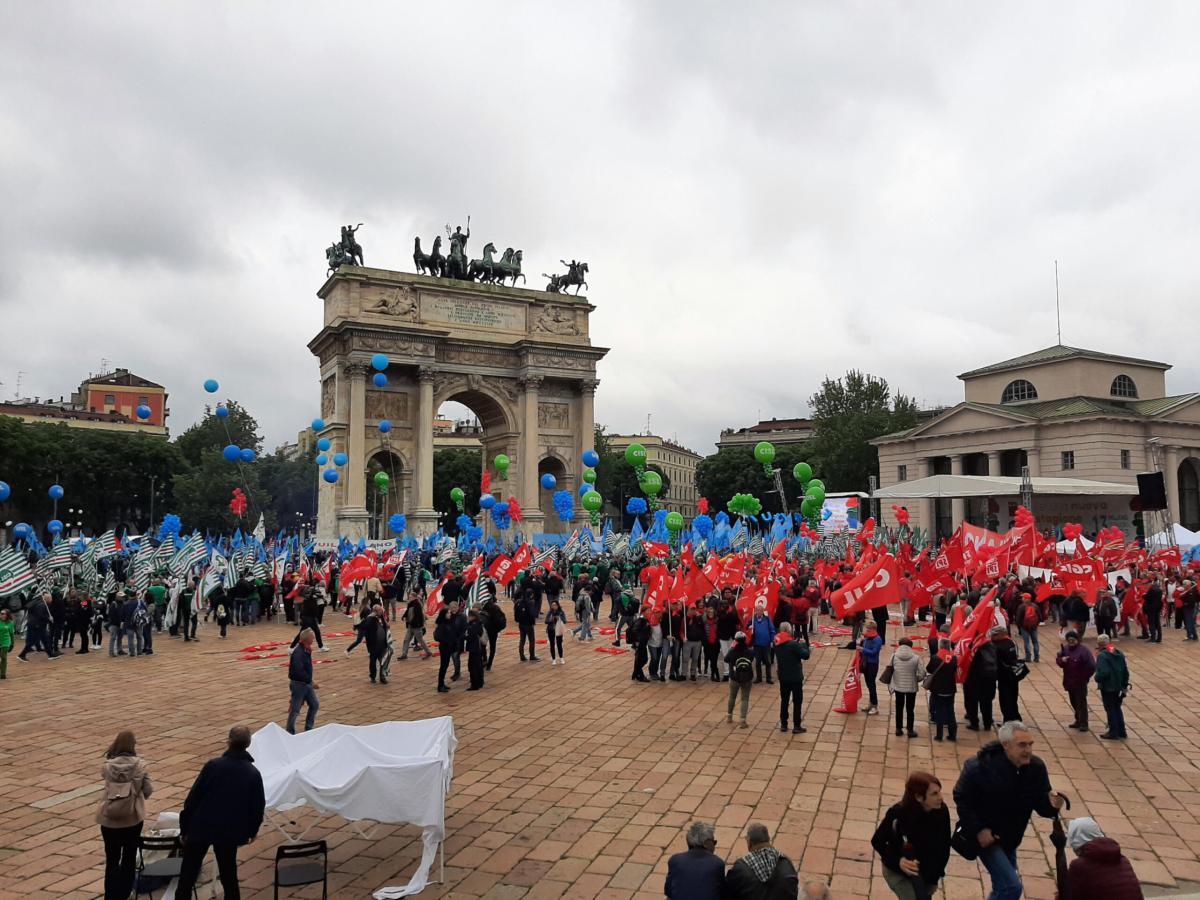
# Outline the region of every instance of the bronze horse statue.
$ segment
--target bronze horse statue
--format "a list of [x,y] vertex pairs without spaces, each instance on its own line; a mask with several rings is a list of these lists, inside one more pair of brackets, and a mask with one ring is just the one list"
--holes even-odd
[[416,269],[419,274],[428,274],[437,277],[444,276],[446,268],[446,258],[441,252],[441,235],[435,237],[431,254],[423,254],[419,237],[414,238],[414,251],[413,258]]
[[521,270],[522,265],[523,251],[507,248],[499,261],[495,262],[487,280],[491,283],[497,283],[504,285],[508,278],[512,278],[512,286],[515,287],[518,276],[524,283],[525,277]]
[[553,293],[564,293],[565,289],[573,285],[576,286],[576,296],[578,296],[581,287],[588,288],[585,276],[589,270],[588,263],[572,260],[571,264],[561,259],[562,264],[568,266],[568,272],[563,275],[550,275],[543,272],[543,277],[550,279],[545,291]]
[[478,280],[485,282],[490,279],[495,263],[493,255],[496,251],[495,245],[489,241],[483,249],[483,258],[472,260],[467,270],[466,280]]

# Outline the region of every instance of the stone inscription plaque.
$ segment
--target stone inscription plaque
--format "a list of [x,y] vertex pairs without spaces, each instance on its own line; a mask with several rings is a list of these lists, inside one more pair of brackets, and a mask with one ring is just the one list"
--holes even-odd
[[437,296],[421,296],[421,319],[426,322],[434,322],[473,328],[490,329],[521,333],[525,332],[525,309],[474,298],[460,298]]

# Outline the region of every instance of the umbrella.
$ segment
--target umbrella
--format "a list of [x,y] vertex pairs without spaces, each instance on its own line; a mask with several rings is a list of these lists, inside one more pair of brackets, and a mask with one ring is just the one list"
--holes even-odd
[[[1055,860],[1057,891],[1057,900],[1070,900],[1068,888],[1068,864],[1066,854],[1066,835],[1063,824],[1061,814],[1056,814],[1052,824],[1051,841],[1056,850]],[[1064,794],[1058,792],[1062,798],[1066,809],[1070,810],[1070,799]]]

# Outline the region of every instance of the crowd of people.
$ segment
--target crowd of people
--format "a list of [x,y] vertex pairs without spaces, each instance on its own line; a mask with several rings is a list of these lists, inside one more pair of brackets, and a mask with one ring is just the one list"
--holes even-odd
[[[573,647],[611,638],[611,648],[630,651],[630,680],[637,683],[726,683],[726,722],[747,728],[752,691],[757,685],[778,685],[780,731],[804,734],[804,668],[814,649],[846,636],[866,691],[865,716],[879,713],[879,684],[891,691],[895,736],[918,737],[918,695],[925,693],[933,740],[957,741],[960,721],[969,730],[998,732],[965,767],[955,787],[955,850],[978,857],[990,873],[996,898],[1022,896],[1015,853],[1030,815],[1057,817],[1061,804],[1047,783],[1044,766],[1031,753],[1033,731],[1022,724],[1021,682],[1041,660],[1042,643],[1051,631],[1061,638],[1056,654],[1072,730],[1090,730],[1089,692],[1094,683],[1107,717],[1102,739],[1126,739],[1123,702],[1132,685],[1122,641],[1163,642],[1163,614],[1191,642],[1200,593],[1184,571],[1149,571],[1137,593],[1123,580],[1087,599],[1080,590],[1049,594],[1014,574],[938,590],[923,609],[880,607],[842,619],[834,618],[831,598],[853,574],[849,565],[820,577],[803,561],[781,582],[774,602],[742,603],[740,587],[722,585],[695,599],[672,598],[652,603],[642,567],[604,557],[584,562],[554,562],[527,568],[502,584],[483,574],[473,580],[429,560],[341,584],[335,565],[301,574],[289,569],[280,579],[247,577],[203,591],[199,577],[155,577],[140,595],[121,585],[104,598],[77,589],[48,590],[0,612],[0,677],[6,677],[7,657],[22,631],[26,640],[18,661],[40,651],[53,661],[72,648],[79,654],[106,649],[111,657],[153,655],[155,639],[201,640],[200,624],[210,622],[219,639],[267,620],[296,625],[288,663],[290,695],[287,729],[293,733],[303,710],[305,730],[315,727],[320,703],[311,654],[329,651],[321,634],[328,610],[353,618],[355,637],[344,653],[365,647],[369,682],[387,686],[395,659],[438,657],[436,691],[444,694],[460,679],[464,653],[469,692],[483,689],[511,614],[516,628],[518,661],[564,666]],[[933,774],[917,772],[910,777],[903,800],[889,811],[873,840],[889,885],[900,897],[928,897],[944,872],[951,845],[941,784]],[[1085,882],[1107,867],[1124,870],[1128,862],[1094,824],[1082,823],[1066,841],[1079,854],[1071,869]],[[120,816],[109,816],[102,825],[113,871],[123,873],[129,836]],[[113,780],[138,777],[121,738],[111,751]],[[721,872],[722,884],[772,877],[765,862]],[[966,654],[954,631],[982,616],[987,626]],[[764,830],[748,833],[752,855],[771,846]],[[698,856],[707,837],[689,834],[689,856]],[[667,896],[696,873],[668,876]],[[145,776],[142,797],[152,790]]]

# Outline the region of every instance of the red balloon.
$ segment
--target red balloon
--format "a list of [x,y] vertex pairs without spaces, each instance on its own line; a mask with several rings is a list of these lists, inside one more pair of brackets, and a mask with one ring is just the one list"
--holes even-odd
[[859,498],[851,496],[846,501],[846,507],[850,509],[858,508],[859,504]]

